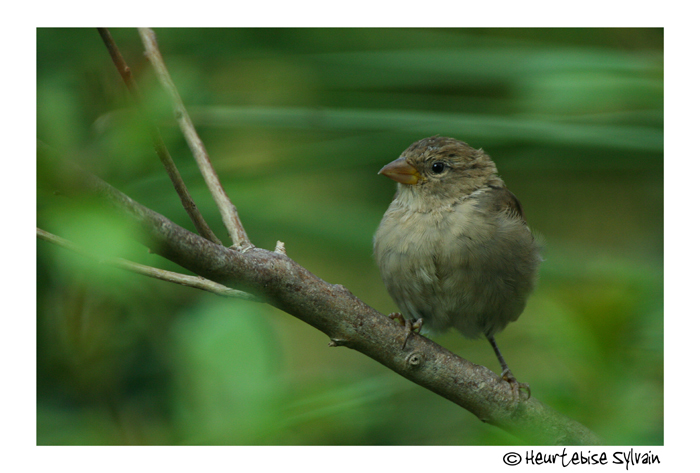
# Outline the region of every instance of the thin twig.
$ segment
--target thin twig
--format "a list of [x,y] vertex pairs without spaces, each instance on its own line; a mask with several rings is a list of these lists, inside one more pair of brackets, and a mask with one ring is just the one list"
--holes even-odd
[[182,204],[200,235],[217,244],[221,244],[221,242],[209,227],[193,201],[182,178],[171,157],[158,129],[147,117],[139,91],[130,69],[126,63],[108,29],[104,28],[97,28],[120,75],[123,79],[137,107],[143,115],[152,138],[157,155],[163,164],[181,200]]
[[151,62],[161,83],[171,97],[177,121],[194,156],[196,162],[218,207],[225,225],[235,246],[244,250],[253,247],[241,223],[236,209],[225,192],[213,167],[204,145],[196,131],[178,92],[170,76],[159,51],[154,32],[149,28],[139,28],[139,33],[146,49],[146,55]]
[[280,241],[277,241],[274,251],[276,253],[286,255],[286,250],[284,242]]
[[199,276],[191,276],[143,265],[120,258],[98,258],[71,242],[58,236],[41,229],[37,227],[36,232],[38,237],[46,241],[50,242],[79,254],[109,265],[150,277],[210,292],[220,296],[236,298],[258,302],[262,302],[260,299],[251,294],[242,291],[236,290]]

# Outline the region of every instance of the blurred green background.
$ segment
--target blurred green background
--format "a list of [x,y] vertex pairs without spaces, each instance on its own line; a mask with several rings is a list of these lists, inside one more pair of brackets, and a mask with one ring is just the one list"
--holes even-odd
[[[500,347],[518,379],[530,383],[534,396],[592,429],[612,445],[661,445],[663,437],[663,29],[325,29],[156,29],[164,59],[254,244],[269,249],[284,240],[289,256],[328,282],[342,284],[383,314],[397,310],[384,288],[372,258],[372,236],[395,191],[393,183],[376,172],[416,140],[435,134],[456,137],[490,153],[507,185],[521,199],[529,222],[546,246],[539,285],[522,317],[499,337]],[[113,269],[38,240],[37,245],[37,444],[468,445],[516,444],[520,441],[352,350],[328,347],[326,335],[267,305],[232,300]],[[99,36],[95,29],[38,29],[37,34],[37,138],[142,203],[192,230]],[[65,171],[40,161],[38,166],[37,225],[103,255],[120,256],[167,269],[182,270],[132,241],[133,229],[109,218],[86,199],[55,195],[55,179],[66,179]],[[167,144],[205,218],[222,239],[226,233],[146,59],[136,30],[111,30],[132,69]],[[498,370],[498,362],[486,340],[468,341],[451,332],[435,340],[473,362]]]

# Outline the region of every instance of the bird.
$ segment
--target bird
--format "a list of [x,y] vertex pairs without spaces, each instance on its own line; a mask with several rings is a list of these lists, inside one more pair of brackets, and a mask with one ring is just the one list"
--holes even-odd
[[432,136],[413,143],[399,157],[382,168],[379,173],[397,182],[397,191],[374,236],[374,255],[386,288],[401,312],[388,315],[406,326],[403,349],[413,331],[420,332],[424,325],[432,333],[438,334],[453,328],[469,339],[484,337],[491,343],[502,369],[501,377],[510,384],[517,399],[521,389],[530,397],[530,385],[518,382],[503,358],[494,337],[521,315],[535,286],[541,261],[541,246],[529,228],[520,202],[499,177],[496,166],[489,155],[455,138]]

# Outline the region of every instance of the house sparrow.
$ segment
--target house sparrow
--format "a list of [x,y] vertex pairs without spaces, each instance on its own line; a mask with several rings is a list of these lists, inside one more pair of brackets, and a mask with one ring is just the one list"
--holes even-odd
[[506,187],[490,157],[482,150],[476,150],[464,142],[451,138],[434,136],[415,142],[397,159],[383,167],[378,173],[398,182],[398,191],[383,218],[374,238],[374,254],[387,290],[404,315],[390,314],[406,324],[407,332],[404,347],[411,332],[420,329],[423,324],[438,333],[453,327],[469,339],[484,335],[493,347],[503,370],[501,377],[511,384],[516,400],[522,387],[530,394],[529,385],[518,383],[505,362],[496,344],[494,336],[519,317],[534,286],[541,258],[539,248],[525,220],[520,202]]

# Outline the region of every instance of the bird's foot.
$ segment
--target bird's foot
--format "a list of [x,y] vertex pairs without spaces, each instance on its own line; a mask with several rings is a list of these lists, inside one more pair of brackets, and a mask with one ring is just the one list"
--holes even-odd
[[531,396],[531,392],[529,384],[523,383],[518,382],[512,373],[509,368],[508,368],[501,373],[501,378],[509,383],[513,392],[514,400],[516,401],[520,400],[520,392],[526,393],[526,397],[521,400],[528,400]]
[[419,334],[423,324],[423,319],[414,320],[409,318],[405,318],[401,313],[395,312],[388,315],[388,317],[394,320],[398,320],[400,324],[406,328],[406,335],[402,345],[402,349],[405,349],[406,344],[409,337],[413,331]]

